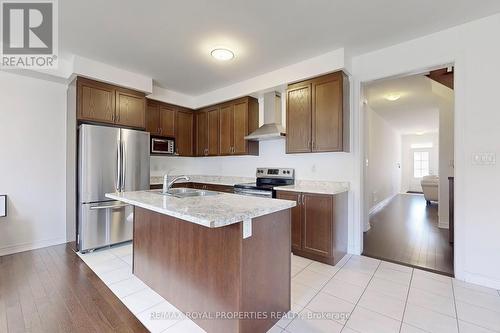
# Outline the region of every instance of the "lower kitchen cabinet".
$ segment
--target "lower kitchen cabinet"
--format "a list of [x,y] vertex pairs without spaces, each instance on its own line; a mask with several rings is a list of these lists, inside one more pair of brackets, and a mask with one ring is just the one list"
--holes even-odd
[[292,252],[297,255],[329,264],[334,265],[347,253],[348,227],[348,201],[347,192],[332,195],[281,191],[277,190],[277,199],[292,200],[298,204],[292,209],[292,233],[291,231]]

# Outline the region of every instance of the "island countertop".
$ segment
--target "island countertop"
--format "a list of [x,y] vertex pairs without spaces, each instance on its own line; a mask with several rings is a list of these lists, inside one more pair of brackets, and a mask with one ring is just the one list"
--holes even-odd
[[180,198],[160,194],[159,190],[155,191],[139,191],[115,193],[107,193],[106,197],[136,206],[162,214],[167,215],[197,224],[207,227],[212,228],[222,227],[294,207],[297,204],[293,201],[246,196],[236,194],[220,193],[218,195]]

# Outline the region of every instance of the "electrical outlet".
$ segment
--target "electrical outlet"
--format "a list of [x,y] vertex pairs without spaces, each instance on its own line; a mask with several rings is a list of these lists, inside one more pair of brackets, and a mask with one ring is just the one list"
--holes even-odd
[[472,156],[472,164],[475,165],[496,165],[496,153],[487,152],[485,153],[473,153]]

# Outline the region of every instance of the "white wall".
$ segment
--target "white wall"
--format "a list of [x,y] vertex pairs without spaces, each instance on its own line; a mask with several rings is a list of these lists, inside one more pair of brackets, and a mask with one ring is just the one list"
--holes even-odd
[[384,204],[395,195],[400,192],[401,186],[401,136],[388,122],[366,105],[366,110],[368,118],[368,154],[367,158],[368,162],[367,171],[368,182],[367,186],[368,198],[368,210],[371,211],[379,206]]
[[296,172],[296,178],[303,180],[316,180],[349,181],[353,175],[351,154],[343,153],[292,154],[285,154],[285,140],[280,140],[276,141],[266,141],[260,142],[260,156],[239,156],[195,158],[189,157],[163,157],[151,156],[151,176],[158,176],[162,175],[169,170],[175,170],[175,172],[189,174],[220,175],[254,177],[257,167],[288,167],[295,168]]
[[8,194],[8,216],[0,219],[0,255],[66,242],[65,215],[65,155],[66,85],[0,71],[0,194]]
[[[422,135],[402,135],[402,173],[401,192],[405,193],[411,189],[411,183],[413,176],[413,152],[416,150],[411,148],[412,143],[413,144],[432,143],[432,148],[430,149],[430,166],[429,171],[431,175],[439,175],[439,133],[429,133]],[[421,186],[418,186],[418,191],[422,191]]]
[[[500,73],[500,44],[491,39],[500,28],[500,15],[495,15],[484,19],[478,20],[447,30],[353,58],[353,74],[356,81],[354,87],[354,98],[359,98],[361,90],[361,83],[390,76],[413,73],[451,63],[455,63],[455,238],[455,276],[460,279],[500,289],[500,267],[497,258],[500,248],[498,237],[500,230],[498,207],[500,200],[500,171],[498,165],[482,166],[472,164],[471,156],[477,152],[485,152],[500,153],[500,112],[498,112],[498,89],[497,78]],[[362,179],[363,147],[359,139],[363,139],[363,134],[359,130],[364,121],[359,105],[355,104],[354,114],[355,120],[356,170],[358,178]],[[362,227],[365,216],[355,216],[357,235],[354,246],[359,251],[362,247]],[[356,203],[355,215],[362,211],[362,204]],[[363,190],[361,182],[355,192]]]

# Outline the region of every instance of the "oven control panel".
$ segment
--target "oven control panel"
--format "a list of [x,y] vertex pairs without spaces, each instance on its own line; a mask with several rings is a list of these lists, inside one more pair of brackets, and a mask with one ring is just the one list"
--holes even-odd
[[259,178],[294,178],[294,169],[290,168],[257,168],[256,177]]

